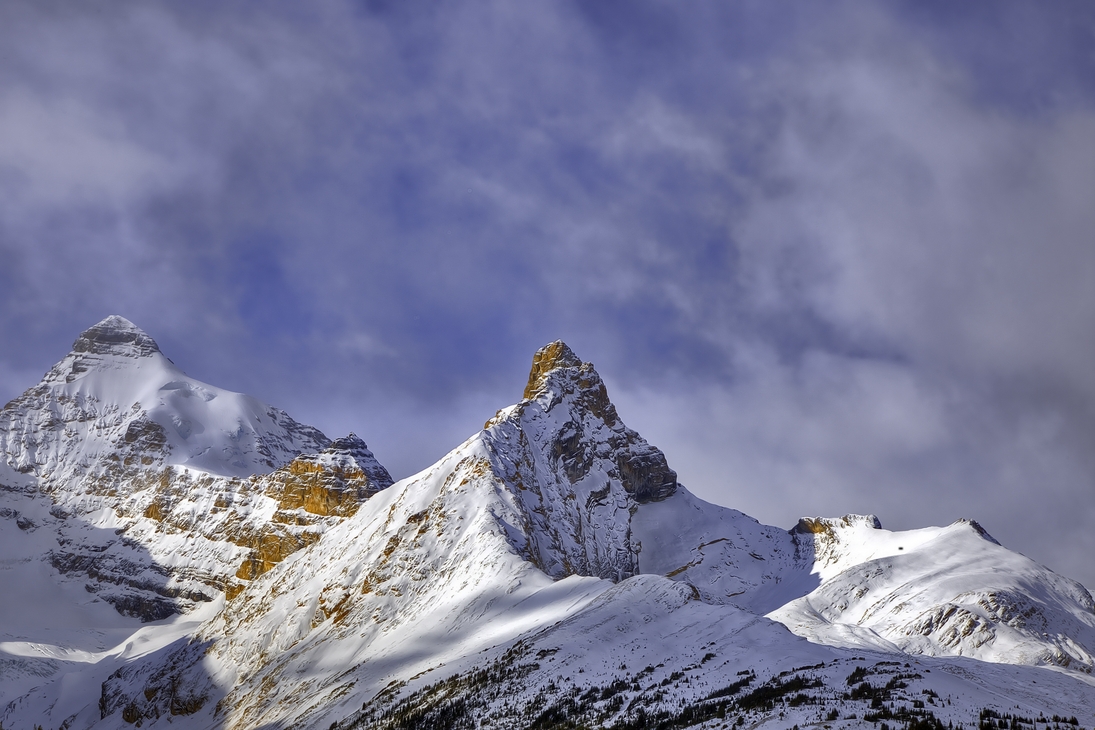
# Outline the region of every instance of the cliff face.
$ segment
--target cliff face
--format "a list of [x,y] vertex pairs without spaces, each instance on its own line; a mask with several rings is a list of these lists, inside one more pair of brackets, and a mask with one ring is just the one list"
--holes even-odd
[[483,437],[495,473],[511,486],[524,512],[526,540],[520,547],[535,564],[551,576],[588,575],[618,580],[638,572],[638,546],[632,533],[631,517],[644,504],[672,497],[678,487],[675,472],[668,467],[664,454],[622,423],[601,378],[590,363],[584,363],[562,342],[553,342],[536,352],[522,402],[502,411],[487,423]]
[[277,499],[279,512],[274,518],[285,521],[295,509],[319,516],[349,517],[355,513],[362,502],[380,490],[392,484],[392,478],[384,467],[379,463],[363,441],[353,433],[334,442],[320,454],[302,454],[264,480],[267,495]]
[[521,532],[513,546],[548,575],[557,578],[578,574],[618,581],[640,573],[657,573],[686,584],[705,601],[746,603],[758,585],[779,580],[779,576],[794,565],[794,544],[785,531],[761,525],[741,512],[704,503],[679,484],[663,453],[622,422],[594,365],[582,361],[562,342],[553,342],[536,352],[523,400],[491,418],[480,438],[488,452],[493,473],[507,485],[522,513]]
[[137,514],[156,523],[154,527],[143,521],[133,529],[142,532],[144,541],[154,546],[165,534],[185,537],[188,542],[203,541],[209,544],[200,553],[217,561],[217,569],[206,574],[207,585],[224,591],[229,599],[234,598],[245,585],[293,553],[317,541],[324,532],[355,513],[363,502],[393,483],[391,477],[360,438],[353,434],[335,441],[319,454],[303,454],[271,473],[242,479],[221,477],[167,469],[160,476],[158,484],[132,496],[128,503],[130,518]]

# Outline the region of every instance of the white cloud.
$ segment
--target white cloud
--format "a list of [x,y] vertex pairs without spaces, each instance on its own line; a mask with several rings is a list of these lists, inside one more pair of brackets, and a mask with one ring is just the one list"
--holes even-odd
[[[976,98],[968,80],[907,38],[888,47],[857,48],[778,67],[759,78],[754,93],[779,112],[759,177],[750,182],[742,215],[732,223],[749,304],[762,316],[809,311],[831,329],[828,353],[808,352],[782,358],[767,354],[766,334],[715,326],[713,338],[734,355],[734,380],[618,394],[624,418],[665,449],[684,482],[709,499],[788,526],[800,515],[875,510],[888,525],[904,528],[968,517],[979,519],[1005,543],[1093,585],[1095,576],[1076,546],[1090,547],[1091,491],[1095,484],[1095,335],[1095,206],[1095,109],[1065,105],[1023,115]],[[881,37],[897,38],[896,28],[875,17]]]
[[120,129],[111,129],[111,124],[86,106],[72,100],[42,99],[21,90],[0,96],[0,178],[7,178],[5,206],[26,206],[106,204],[115,205],[127,201],[138,193],[144,194],[179,172],[171,161],[157,152],[136,144]]
[[1095,376],[1089,365],[1095,353],[1095,254],[1089,240],[1095,217],[1095,110],[1069,110],[1026,118],[977,105],[969,98],[965,85],[929,61],[916,58],[907,66],[862,60],[830,62],[783,84],[790,111],[772,161],[775,176],[786,182],[780,195],[757,194],[737,231],[758,281],[772,281],[783,259],[796,255],[814,268],[790,286],[769,285],[762,300],[775,307],[788,296],[806,301],[828,320],[852,334],[890,341],[927,366],[958,368],[977,376],[1057,378],[1095,405]]

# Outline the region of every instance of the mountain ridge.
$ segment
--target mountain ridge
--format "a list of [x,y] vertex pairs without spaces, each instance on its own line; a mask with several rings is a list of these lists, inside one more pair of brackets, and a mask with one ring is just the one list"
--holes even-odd
[[[3,451],[0,502],[34,506],[32,530],[0,519],[4,540],[44,539],[73,519],[93,519],[98,528],[69,550],[86,577],[110,567],[97,557],[121,549],[115,529],[132,552],[149,550],[144,567],[164,570],[161,588],[206,591],[205,600],[174,596],[176,616],[144,628],[142,651],[106,646],[80,660],[31,663],[32,641],[0,642],[0,671],[24,679],[40,671],[35,689],[25,681],[0,716],[5,723],[49,719],[68,728],[187,727],[502,727],[720,727],[736,717],[752,726],[821,723],[835,710],[846,726],[880,721],[977,723],[981,708],[1003,713],[1018,700],[1024,713],[1078,713],[1095,721],[1095,605],[1086,589],[999,545],[976,522],[890,533],[874,515],[803,519],[790,530],[767,526],[736,510],[703,502],[681,485],[663,453],[622,422],[598,372],[559,340],[536,351],[521,401],[500,410],[476,433],[429,468],[395,483],[363,442],[352,434],[254,475],[215,474],[158,459],[155,439],[125,441],[131,422],[110,411],[110,429],[132,460],[114,495],[98,494],[71,474],[96,472],[98,461],[19,471],[28,450]],[[153,340],[127,321],[104,320],[88,339],[87,352],[101,358],[61,388],[101,373],[133,373],[132,362],[165,359]],[[190,394],[156,403],[177,408],[225,392],[168,374],[160,363],[154,385]],[[102,507],[56,518],[35,494],[61,507],[94,497]],[[51,424],[20,402],[3,423]],[[82,706],[66,688],[79,685],[95,697]]]

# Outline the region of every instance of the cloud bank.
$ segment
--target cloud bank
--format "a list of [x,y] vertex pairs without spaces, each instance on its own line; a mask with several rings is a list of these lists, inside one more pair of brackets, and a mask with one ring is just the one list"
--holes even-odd
[[0,332],[0,397],[13,397],[66,352],[77,333],[106,314],[121,313],[149,331],[173,360],[197,378],[260,396],[334,435],[356,430],[397,476],[426,466],[519,396],[533,350],[560,337],[603,372],[624,419],[665,451],[687,487],[711,500],[788,527],[801,515],[871,511],[897,529],[975,517],[1002,542],[1095,587],[1095,574],[1083,557],[1095,544],[1095,211],[1095,12],[1088,3],[923,3],[694,3],[685,8],[661,2],[527,5],[453,2],[412,10],[398,3],[332,1],[309,4],[111,3],[87,9],[59,3],[8,3],[0,16]]

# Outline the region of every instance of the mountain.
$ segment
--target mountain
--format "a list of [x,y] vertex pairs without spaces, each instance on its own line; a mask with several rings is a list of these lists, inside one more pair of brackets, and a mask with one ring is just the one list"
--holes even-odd
[[[188,377],[161,353],[154,340],[126,319],[112,315],[82,333],[69,353],[46,374],[42,381],[0,410],[0,444],[9,490],[51,495],[54,504],[50,512],[61,520],[71,516],[103,521],[103,511],[132,512],[136,496],[181,481],[226,484],[282,468],[303,452],[319,452],[332,444],[319,430],[297,423],[285,413],[248,396],[224,391]],[[151,518],[163,517],[163,500],[152,506]]]
[[22,690],[0,715],[4,723],[39,721],[65,727],[328,728],[499,728],[813,726],[974,724],[987,719],[1033,728],[1040,716],[1095,721],[1095,684],[1090,676],[1095,627],[1092,598],[1081,586],[1003,548],[975,523],[888,533],[871,515],[805,519],[789,531],[764,525],[737,511],[701,501],[679,483],[664,454],[622,423],[596,370],[559,341],[537,351],[524,395],[428,470],[391,484],[362,443],[348,439],[259,476],[215,475],[164,461],[169,487],[143,487],[117,502],[127,514],[127,536],[158,557],[203,539],[213,546],[226,525],[290,526],[293,514],[314,534],[267,555],[255,544],[214,600],[182,607],[184,615],[134,631],[127,643],[85,653],[34,682],[19,668]]
[[335,441],[254,398],[217,388],[188,377],[163,355],[154,340],[126,319],[114,315],[86,330],[43,380],[0,410],[0,534],[5,556],[0,568],[5,584],[24,588],[0,592],[0,638],[8,653],[0,657],[0,701],[11,699],[32,680],[65,676],[75,666],[85,665],[148,622],[185,614],[192,627],[246,583],[295,550],[305,547],[393,481],[362,441],[353,435]]
[[178,466],[216,475],[244,477],[273,470],[303,452],[324,449],[331,441],[316,429],[299,424],[282,411],[242,394],[227,392],[188,377],[162,354],[154,340],[126,319],[112,315],[82,333],[67,356],[57,363],[38,384],[4,407],[0,421],[0,446],[9,465],[21,473],[33,473],[49,484],[71,484],[76,477],[84,480],[89,493],[96,489],[95,479],[114,485],[124,482],[137,466]]
[[946,527],[894,532],[884,531],[876,517],[801,520],[791,533],[805,544],[813,543],[815,559],[814,573],[823,580],[817,588],[768,614],[798,634],[824,644],[839,646],[870,646],[912,654],[969,656],[993,662],[1036,665],[1055,665],[1090,674],[1095,663],[1095,603],[1085,587],[1003,547],[975,522],[962,519]]
[[[395,484],[317,542],[252,583],[186,646],[120,671],[104,685],[105,708],[148,720],[167,716],[179,701],[202,722],[232,728],[301,725],[399,726],[399,717],[415,717],[525,727],[547,706],[559,706],[559,718],[586,714],[590,723],[621,721],[630,713],[661,714],[755,675],[767,681],[797,667],[830,667],[828,680],[854,672],[853,655],[799,640],[759,611],[816,595],[853,566],[866,566],[879,549],[850,540],[853,527],[873,520],[848,518],[848,532],[769,528],[738,512],[704,503],[679,485],[663,454],[622,423],[597,372],[560,342],[538,351],[522,402],[498,412],[480,432],[423,473]],[[1082,616],[1082,596],[1047,573],[1039,588]],[[1001,647],[997,660],[1032,664],[1040,658]],[[845,649],[900,650],[871,641],[845,642]],[[924,655],[965,648],[964,636],[954,645],[924,645]],[[962,583],[962,572],[944,564],[937,579]],[[1001,677],[991,673],[978,691],[984,695]]]

